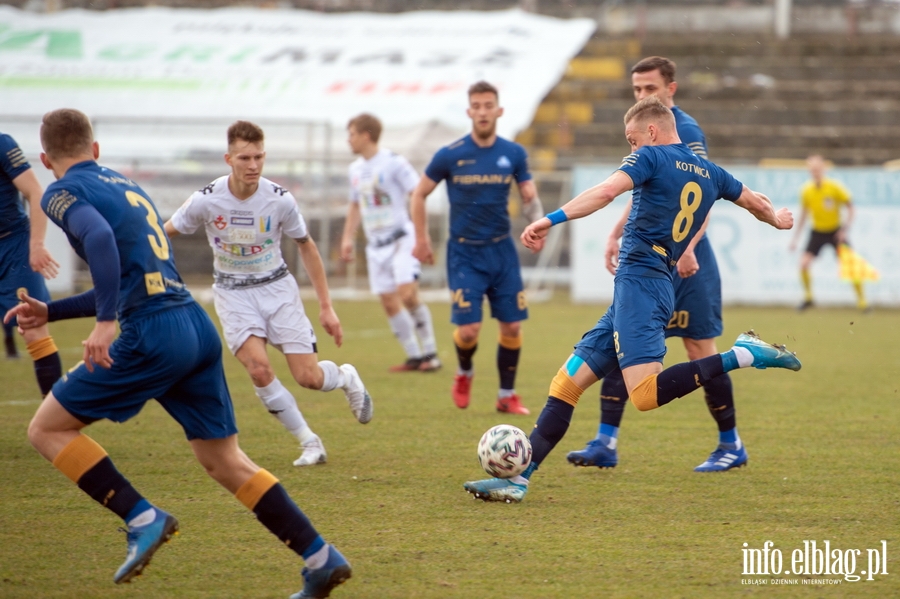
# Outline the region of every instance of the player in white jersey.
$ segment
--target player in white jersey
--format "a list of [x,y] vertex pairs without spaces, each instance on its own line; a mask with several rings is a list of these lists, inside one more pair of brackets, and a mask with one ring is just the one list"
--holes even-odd
[[340,322],[332,306],[323,263],[292,193],[261,176],[265,158],[263,131],[256,124],[237,120],[228,130],[228,152],[224,159],[233,171],[193,194],[164,226],[169,236],[192,233],[203,225],[214,254],[215,282],[213,287],[215,303],[228,347],[248,371],[258,396],[269,411],[300,441],[303,452],[293,465],[304,466],[326,462],[326,454],[322,441],[309,427],[302,415],[293,396],[276,377],[266,353],[267,341],[284,354],[292,375],[298,384],[309,389],[328,391],[338,388],[343,390],[357,419],[364,424],[372,418],[372,401],[355,368],[348,363],[339,367],[332,361],[318,361],[315,333],[301,301],[297,284],[284,262],[280,247],[282,234],[296,240],[304,267],[318,296],[320,324],[340,348],[343,335]]
[[386,149],[380,149],[378,143],[382,128],[380,121],[372,115],[364,113],[348,121],[348,142],[353,153],[359,156],[349,167],[350,201],[341,244],[341,258],[348,262],[353,260],[354,238],[361,222],[367,239],[366,252],[370,290],[379,295],[392,331],[400,342],[407,356],[405,363],[389,368],[392,372],[415,371],[430,372],[440,368],[430,310],[426,304],[420,302],[418,293],[419,261],[411,255],[415,241],[414,229],[408,211],[408,197],[418,184],[419,175],[405,158]]

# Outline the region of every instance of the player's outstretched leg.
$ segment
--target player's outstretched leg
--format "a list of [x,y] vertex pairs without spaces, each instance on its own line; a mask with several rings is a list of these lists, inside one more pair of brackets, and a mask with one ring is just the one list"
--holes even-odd
[[276,376],[272,382],[264,387],[254,387],[256,393],[267,410],[271,414],[299,441],[302,449],[302,455],[292,463],[296,466],[305,466],[326,463],[326,454],[324,446],[320,438],[311,430],[301,412],[294,397]]
[[627,389],[620,369],[616,369],[602,379],[600,395],[601,413],[601,420],[596,437],[587,443],[586,447],[582,450],[570,452],[566,458],[568,462],[576,466],[607,468],[614,468],[617,464],[617,437],[619,428],[628,398]]
[[439,370],[442,365],[440,360],[437,355],[437,348],[432,319],[429,307],[425,303],[421,303],[410,311],[415,323],[415,330],[421,344],[423,355],[419,367],[419,371],[424,372],[433,372]]
[[763,341],[752,330],[739,336],[731,350],[723,353],[692,361],[677,364],[658,373],[647,376],[632,388],[630,395],[632,402],[641,411],[655,409],[689,393],[726,372],[740,368],[754,367],[759,369],[772,368],[783,368],[796,371],[800,370],[801,364],[795,354],[787,350],[784,345],[776,346]]

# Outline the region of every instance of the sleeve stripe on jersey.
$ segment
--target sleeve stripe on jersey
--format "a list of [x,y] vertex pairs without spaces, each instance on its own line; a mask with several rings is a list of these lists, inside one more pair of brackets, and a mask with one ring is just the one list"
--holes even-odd
[[637,154],[633,153],[624,158],[622,163],[623,165],[632,166],[637,162],[637,158],[638,158]]

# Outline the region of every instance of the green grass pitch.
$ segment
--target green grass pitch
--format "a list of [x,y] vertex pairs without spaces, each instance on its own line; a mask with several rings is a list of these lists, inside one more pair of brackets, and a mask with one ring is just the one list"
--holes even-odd
[[[245,452],[278,476],[326,539],[337,544],[354,565],[354,576],[333,597],[383,598],[520,597],[524,598],[639,597],[811,597],[900,597],[900,519],[898,417],[900,413],[900,311],[878,311],[865,316],[851,310],[726,309],[721,350],[741,331],[752,327],[769,341],[787,343],[803,360],[802,372],[745,370],[734,373],[739,430],[751,456],[748,467],[718,475],[691,472],[716,445],[716,430],[699,392],[648,414],[627,410],[619,438],[620,465],[613,470],[575,468],[565,463],[565,452],[581,447],[596,432],[598,386],[584,393],[568,434],[535,475],[528,496],[519,506],[472,501],[461,483],[484,476],[476,461],[476,443],[485,429],[505,421],[529,431],[546,398],[549,382],[583,332],[602,314],[603,306],[573,306],[561,298],[534,306],[527,324],[517,386],[532,416],[506,416],[494,412],[496,323],[485,322],[477,355],[472,405],[463,412],[448,397],[455,366],[447,304],[432,305],[444,369],[434,374],[388,374],[387,367],[403,358],[377,302],[337,303],[346,338],[340,350],[320,331],[320,357],[356,364],[375,400],[375,418],[366,427],[355,422],[340,391],[322,394],[298,389],[277,352],[270,352],[280,377],[296,395],[306,418],[327,446],[328,464],[298,470],[290,464],[300,453],[292,438],[262,408],[243,369],[229,354],[225,361]],[[98,423],[87,429],[144,495],[179,518],[182,534],[158,552],[144,576],[131,585],[114,586],[111,576],[125,556],[125,540],[116,517],[98,506],[32,450],[24,432],[39,401],[29,358],[0,364],[0,597],[283,598],[300,589],[300,560],[265,530],[245,508],[201,471],[176,424],[153,401],[128,424]],[[784,554],[784,569],[806,539],[862,553],[856,571],[866,568],[866,550],[887,544],[887,575],[836,585],[772,587],[777,580],[825,577],[743,575],[743,550],[771,542]],[[52,330],[67,368],[78,360],[91,320],[53,323]],[[680,343],[670,343],[669,365],[684,358]]]

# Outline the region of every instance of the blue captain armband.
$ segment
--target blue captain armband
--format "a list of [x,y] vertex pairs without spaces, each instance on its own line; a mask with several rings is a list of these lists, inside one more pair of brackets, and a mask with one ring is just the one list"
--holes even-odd
[[550,221],[552,225],[556,225],[567,221],[568,217],[562,209],[558,209],[546,215],[546,216]]

